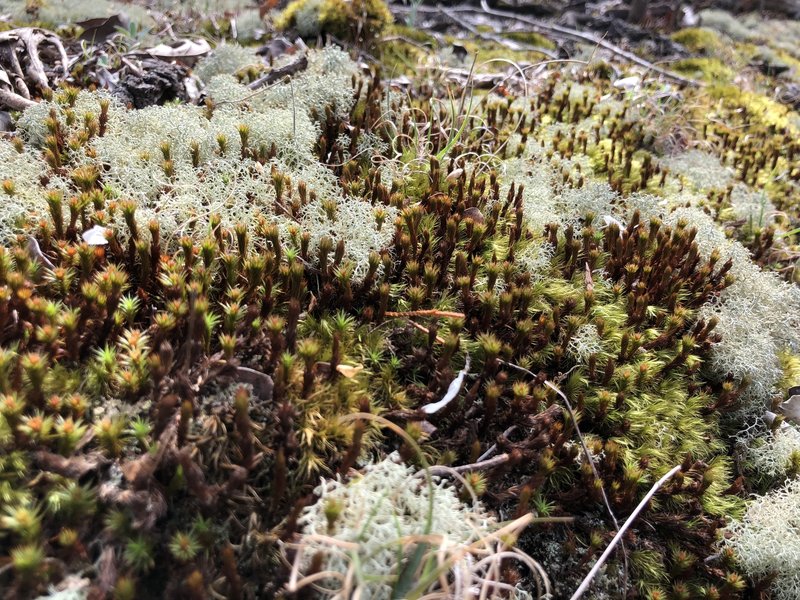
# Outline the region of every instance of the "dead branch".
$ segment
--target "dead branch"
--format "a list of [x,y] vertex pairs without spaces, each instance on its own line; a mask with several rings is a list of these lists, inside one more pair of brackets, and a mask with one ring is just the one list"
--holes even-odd
[[536,34],[545,32],[558,37],[578,42],[586,43],[600,47],[624,59],[679,83],[693,87],[700,87],[701,83],[658,66],[595,35],[554,24],[550,24],[534,19],[506,11],[493,9],[488,5],[487,0],[481,0],[481,7],[484,13],[495,16],[520,22],[530,26]]
[[0,88],[0,104],[14,110],[22,110],[36,104],[32,99],[31,88],[47,91],[51,88],[41,55],[41,45],[47,43],[55,47],[59,55],[62,75],[67,77],[69,60],[65,49],[59,37],[54,33],[44,29],[32,27],[23,27],[0,33],[0,84],[5,84],[5,89]]
[[519,42],[494,34],[486,33],[479,30],[473,25],[465,19],[461,18],[458,14],[444,7],[439,7],[442,13],[455,23],[479,38],[497,43],[506,47],[513,51],[519,51],[521,50],[535,52],[539,53],[551,59],[557,59],[558,55],[554,52],[548,49]]

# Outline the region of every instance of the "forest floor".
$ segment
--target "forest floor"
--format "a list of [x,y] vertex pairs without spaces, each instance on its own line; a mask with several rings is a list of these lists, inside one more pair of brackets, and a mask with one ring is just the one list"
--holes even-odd
[[238,1],[0,0],[0,435],[0,599],[394,598],[795,599],[800,596],[800,111],[800,23],[785,14],[680,8],[653,2],[641,23],[631,24],[625,2],[525,4],[385,4],[380,0],[297,0],[287,5]]

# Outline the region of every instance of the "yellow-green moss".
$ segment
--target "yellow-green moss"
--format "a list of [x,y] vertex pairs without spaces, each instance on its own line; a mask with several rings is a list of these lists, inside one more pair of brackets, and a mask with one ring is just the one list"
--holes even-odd
[[700,27],[698,28],[687,28],[677,32],[672,35],[672,40],[686,47],[690,52],[697,53],[710,54],[720,49],[723,45],[717,33],[710,29]]
[[504,37],[519,42],[528,44],[542,48],[553,50],[556,49],[556,45],[549,39],[539,34],[532,32],[509,32],[504,34]]
[[278,30],[296,29],[301,36],[309,37],[322,34],[329,34],[342,39],[353,39],[358,35],[362,40],[369,41],[381,33],[388,24],[392,23],[393,17],[384,0],[354,0],[350,2],[343,0],[293,0],[275,19],[274,24]]
[[779,354],[779,356],[782,370],[784,374],[778,388],[785,392],[790,388],[795,386],[800,385],[800,356],[786,351]]
[[671,66],[676,72],[699,79],[711,82],[730,81],[735,75],[734,71],[720,60],[713,58],[688,58],[676,62]]
[[750,119],[757,123],[782,129],[787,128],[794,133],[798,133],[798,128],[790,117],[791,110],[786,106],[775,101],[765,95],[744,91],[734,85],[716,85],[709,87],[708,92],[712,98],[723,101],[729,109],[741,108],[745,109]]
[[[389,26],[388,26],[385,33],[389,35],[396,35],[421,44],[432,44],[435,42],[435,38],[420,28],[412,27],[399,23],[395,23]],[[390,46],[396,45],[394,41]]]

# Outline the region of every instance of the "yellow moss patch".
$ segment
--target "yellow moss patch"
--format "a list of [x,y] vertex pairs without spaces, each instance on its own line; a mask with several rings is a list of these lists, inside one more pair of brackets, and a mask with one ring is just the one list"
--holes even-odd
[[293,0],[275,19],[274,24],[278,30],[295,29],[302,36],[312,36],[327,33],[343,39],[352,39],[357,32],[366,40],[371,40],[382,32],[394,20],[384,0]]
[[732,80],[735,75],[734,71],[718,59],[712,58],[689,58],[673,63],[672,69],[677,72],[694,78],[712,82],[728,81]]
[[787,392],[789,388],[800,385],[800,356],[787,352],[782,352],[779,357],[783,374],[779,387],[782,391]]
[[542,48],[553,50],[556,49],[556,45],[549,39],[539,34],[531,32],[509,32],[502,35],[507,38],[519,42],[524,43]]
[[716,32],[710,29],[699,27],[701,28],[686,28],[675,33],[671,36],[672,40],[686,47],[690,52],[697,53],[710,54],[722,48],[723,44]]
[[711,97],[720,100],[729,105],[728,108],[744,108],[751,120],[767,126],[773,126],[780,129],[787,129],[793,133],[798,133],[798,128],[795,123],[790,117],[792,111],[786,106],[777,102],[766,96],[750,92],[744,91],[737,87],[729,85],[710,86],[708,90]]

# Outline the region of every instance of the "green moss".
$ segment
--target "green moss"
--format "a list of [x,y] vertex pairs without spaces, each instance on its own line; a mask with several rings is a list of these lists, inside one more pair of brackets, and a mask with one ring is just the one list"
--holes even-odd
[[734,85],[715,85],[708,88],[708,92],[711,97],[723,101],[731,109],[745,109],[747,118],[757,123],[781,129],[787,129],[795,134],[798,130],[795,121],[792,117],[792,112],[790,108],[762,94],[745,91]]
[[343,0],[294,0],[275,19],[275,25],[278,30],[296,29],[301,36],[310,37],[322,34],[329,34],[343,40],[361,41],[370,42],[384,30],[394,19],[384,0],[356,0],[350,3]]
[[783,378],[778,386],[782,391],[787,392],[792,387],[800,385],[800,356],[791,352],[785,351],[779,354],[782,370],[784,374]]
[[723,45],[717,33],[710,29],[699,27],[701,28],[686,28],[675,33],[671,36],[674,41],[686,47],[689,51],[694,53],[711,54],[720,49]]
[[553,50],[557,48],[556,44],[549,39],[535,32],[509,32],[504,33],[504,37],[516,41],[547,49]]
[[[435,38],[421,28],[413,27],[399,23],[394,23],[387,26],[385,33],[388,35],[396,35],[421,44],[435,44]],[[395,46],[394,40],[392,44],[383,46],[383,49],[386,50]]]
[[690,58],[680,60],[673,63],[672,69],[677,72],[698,79],[710,82],[731,81],[735,75],[734,71],[719,59],[713,58]]

